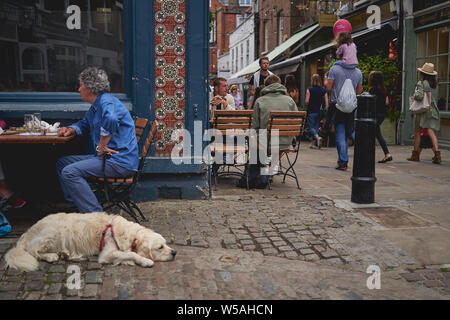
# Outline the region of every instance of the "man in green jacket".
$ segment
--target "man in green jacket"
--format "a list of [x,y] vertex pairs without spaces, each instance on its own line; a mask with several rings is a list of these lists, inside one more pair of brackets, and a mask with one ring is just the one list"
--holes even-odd
[[[255,101],[254,109],[253,128],[256,129],[267,129],[269,117],[271,111],[298,111],[297,106],[293,99],[287,95],[287,88],[281,84],[281,79],[275,75],[271,75],[265,79],[265,88],[261,91],[262,96]],[[280,149],[288,148],[291,145],[293,137],[283,136],[279,138],[279,145]]]

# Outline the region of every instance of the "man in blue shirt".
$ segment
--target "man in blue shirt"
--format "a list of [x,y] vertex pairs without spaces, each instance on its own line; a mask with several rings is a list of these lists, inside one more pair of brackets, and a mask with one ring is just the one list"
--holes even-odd
[[363,79],[361,71],[357,68],[347,69],[339,65],[333,65],[330,70],[328,76],[326,74],[324,83],[327,91],[331,93],[331,99],[330,108],[335,111],[335,118],[334,122],[335,128],[336,144],[338,155],[338,163],[337,170],[346,171],[348,168],[348,163],[349,159],[348,154],[348,140],[353,134],[355,126],[354,128],[355,111],[348,113],[341,112],[340,110],[336,109],[336,104],[338,97],[346,79],[351,79],[352,83],[357,95],[361,94],[363,91],[362,81]]
[[129,112],[121,102],[109,93],[110,87],[108,77],[105,71],[95,68],[88,68],[79,75],[80,85],[79,92],[82,100],[92,105],[82,120],[68,127],[58,129],[58,136],[84,135],[89,134],[97,153],[92,155],[67,156],[58,160],[56,166],[65,198],[71,205],[75,205],[81,213],[102,212],[103,210],[86,180],[89,177],[103,177],[103,155],[108,154],[112,156],[106,162],[105,168],[106,176],[113,178],[124,178],[132,175],[138,170],[138,148],[134,123]]

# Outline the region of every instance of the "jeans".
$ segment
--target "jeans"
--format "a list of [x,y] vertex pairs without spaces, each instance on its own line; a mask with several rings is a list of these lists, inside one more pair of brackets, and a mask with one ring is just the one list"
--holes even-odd
[[386,142],[383,137],[381,132],[381,128],[380,127],[384,120],[385,120],[385,116],[383,115],[377,115],[377,123],[376,130],[377,138],[381,147],[382,147],[384,154],[386,155],[390,153],[387,146]]
[[[69,205],[75,205],[81,213],[102,212],[103,210],[97,199],[86,180],[89,177],[104,177],[103,164],[103,158],[97,156],[87,155],[81,155],[79,156],[68,156],[60,158],[57,162],[56,166],[60,182],[65,198],[69,203]],[[105,171],[107,177],[116,178],[124,178],[132,175],[136,172],[107,161],[106,160]]]
[[348,146],[350,136],[354,140],[355,135],[354,131],[355,125],[355,112],[346,114],[338,110],[336,111],[335,128],[336,144],[338,155],[338,165],[341,166],[348,163]]
[[320,123],[320,114],[318,113],[309,113],[307,117],[307,121],[309,130],[313,138],[315,138],[318,134],[318,130]]

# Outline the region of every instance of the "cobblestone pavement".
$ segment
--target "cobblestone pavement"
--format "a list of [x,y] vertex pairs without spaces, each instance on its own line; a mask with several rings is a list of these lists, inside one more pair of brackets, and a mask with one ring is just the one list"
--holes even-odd
[[[429,270],[394,244],[372,232],[378,225],[355,210],[351,211],[340,208],[331,200],[301,193],[296,195],[276,196],[255,195],[249,196],[223,196],[204,201],[161,201],[144,203],[140,205],[149,221],[147,225],[164,236],[179,253],[175,262],[157,263],[151,269],[123,266],[116,267],[99,265],[93,256],[87,261],[74,264],[80,267],[82,286],[80,290],[68,290],[66,283],[71,274],[67,273],[69,263],[63,261],[57,264],[40,263],[40,270],[36,272],[22,273],[6,269],[4,259],[0,259],[0,299],[224,299],[448,299],[450,295],[449,270]],[[368,266],[375,264],[381,268],[383,280],[381,290],[368,290],[366,284],[368,276],[366,272]],[[0,256],[4,254],[17,239],[5,239],[0,242]]]

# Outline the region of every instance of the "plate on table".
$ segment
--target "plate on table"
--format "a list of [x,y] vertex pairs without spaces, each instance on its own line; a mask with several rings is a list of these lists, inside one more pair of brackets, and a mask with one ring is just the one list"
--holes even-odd
[[13,135],[18,133],[17,131],[13,130],[7,130],[3,132],[2,135]]

